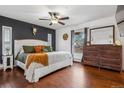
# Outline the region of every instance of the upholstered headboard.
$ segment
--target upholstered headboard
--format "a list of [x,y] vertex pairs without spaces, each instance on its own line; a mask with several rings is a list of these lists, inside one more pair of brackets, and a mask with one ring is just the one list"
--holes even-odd
[[16,57],[17,53],[21,50],[23,45],[29,45],[33,46],[38,45],[46,45],[47,47],[48,43],[48,42],[40,40],[30,39],[25,39],[21,40],[14,40],[14,59]]

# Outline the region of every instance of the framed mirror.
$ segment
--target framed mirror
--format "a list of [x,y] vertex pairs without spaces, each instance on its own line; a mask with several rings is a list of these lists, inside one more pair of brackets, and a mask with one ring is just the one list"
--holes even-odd
[[2,55],[11,55],[12,53],[12,27],[4,26],[2,26]]
[[89,34],[90,38],[90,44],[92,45],[105,44],[115,44],[115,26],[113,25],[109,25],[111,26],[107,26],[95,28],[90,29],[90,36]]

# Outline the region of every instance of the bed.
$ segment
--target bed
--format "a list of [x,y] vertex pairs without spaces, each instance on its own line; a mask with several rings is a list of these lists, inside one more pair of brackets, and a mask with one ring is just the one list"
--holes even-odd
[[[48,61],[49,65],[46,66],[42,66],[34,69],[33,72],[33,79],[32,81],[28,80],[30,82],[38,82],[40,78],[50,73],[62,68],[69,66],[71,66],[73,63],[71,54],[69,52],[59,51],[53,51],[55,52],[50,52],[46,53],[48,54]],[[20,50],[21,50],[23,45],[33,46],[38,45],[43,45],[47,46],[48,44],[48,42],[40,40],[25,39],[23,40],[15,40],[14,43],[14,58],[15,58]],[[15,59],[15,65],[21,68],[25,71],[24,76],[27,71],[26,70],[26,63],[24,62],[18,61],[20,60]]]

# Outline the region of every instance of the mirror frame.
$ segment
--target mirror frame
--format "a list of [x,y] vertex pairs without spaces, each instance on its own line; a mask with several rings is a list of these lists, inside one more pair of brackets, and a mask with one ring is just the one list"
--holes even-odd
[[[113,44],[106,44],[106,45],[114,45],[115,44],[115,26],[114,25],[104,26],[103,27],[91,28],[89,33],[89,43],[90,43],[90,45],[102,45],[102,44],[91,44],[91,31],[97,29],[109,28],[112,27],[113,28]],[[103,45],[104,45],[104,44]]]

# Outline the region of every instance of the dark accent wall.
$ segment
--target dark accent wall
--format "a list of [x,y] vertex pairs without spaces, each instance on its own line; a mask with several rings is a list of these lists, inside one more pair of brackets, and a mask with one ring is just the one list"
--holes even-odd
[[9,18],[1,16],[0,17],[0,60],[2,60],[2,26],[8,26],[12,27],[12,35],[13,45],[12,43],[13,47],[13,54],[14,52],[14,40],[21,39],[38,39],[42,40],[47,41],[47,38],[48,34],[52,34],[52,46],[55,51],[55,39],[56,35],[55,37],[56,34],[54,29],[51,29],[44,27],[36,25],[34,26],[38,29],[37,32],[36,37],[34,37],[34,35],[32,33],[32,28],[34,24],[32,24],[24,22]]

